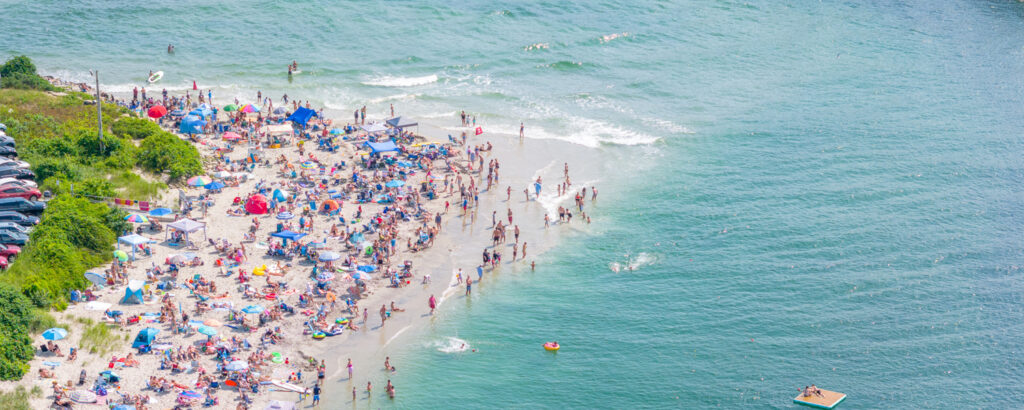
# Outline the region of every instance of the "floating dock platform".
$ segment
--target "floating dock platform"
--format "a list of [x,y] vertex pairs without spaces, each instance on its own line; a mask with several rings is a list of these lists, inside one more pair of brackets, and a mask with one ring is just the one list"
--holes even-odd
[[795,403],[821,409],[833,409],[844,400],[847,396],[842,393],[819,389],[822,395],[820,396],[815,395],[807,396],[803,396],[803,392],[794,399]]

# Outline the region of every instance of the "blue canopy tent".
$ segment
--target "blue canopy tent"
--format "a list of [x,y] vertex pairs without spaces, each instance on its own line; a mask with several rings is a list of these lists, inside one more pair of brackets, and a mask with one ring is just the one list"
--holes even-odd
[[418,122],[410,118],[406,117],[399,116],[386,121],[387,124],[395,128],[403,129],[404,128],[414,126],[418,126]]
[[384,152],[394,152],[399,150],[395,143],[391,140],[383,142],[365,142],[364,146],[371,148],[371,154],[376,154]]
[[190,115],[183,118],[180,125],[179,130],[181,133],[188,134],[197,134],[202,132],[202,128],[207,122],[201,117],[193,115]]
[[286,244],[288,239],[289,240],[295,241],[307,235],[304,233],[299,233],[287,230],[283,230],[285,231],[277,232],[272,234],[270,236],[284,239]]
[[155,339],[155,337],[160,330],[152,327],[148,327],[140,331],[132,345],[132,348],[137,348],[151,344]]
[[143,303],[143,291],[145,282],[141,280],[131,280],[128,285],[121,303],[126,304],[139,304]]
[[287,118],[286,121],[292,121],[298,124],[306,125],[309,120],[313,117],[317,117],[316,111],[304,107],[300,107]]
[[118,249],[120,244],[124,243],[130,246],[132,250],[132,260],[135,260],[135,255],[136,249],[138,245],[156,242],[148,238],[137,234],[132,234],[124,236],[118,238]]

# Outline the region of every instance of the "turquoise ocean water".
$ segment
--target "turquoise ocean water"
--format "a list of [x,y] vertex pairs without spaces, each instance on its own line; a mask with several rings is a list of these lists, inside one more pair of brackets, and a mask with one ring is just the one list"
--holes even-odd
[[[449,302],[425,335],[394,355],[399,399],[374,398],[373,407],[438,408],[613,408],[790,407],[797,388],[811,383],[847,393],[849,408],[1013,408],[1023,402],[1024,194],[1024,6],[1015,1],[793,2],[676,1],[499,3],[473,0],[462,2],[194,2],[159,3],[80,1],[5,2],[0,18],[0,56],[28,53],[44,72],[86,81],[88,69],[99,69],[106,89],[127,92],[153,69],[167,72],[161,84],[176,90],[213,87],[215,99],[252,101],[258,88],[276,99],[282,93],[347,113],[364,104],[378,117],[394,102],[399,112],[449,126],[456,110],[472,111],[486,130],[512,132],[525,120],[529,137],[562,139],[591,148],[587,161],[623,161],[600,179],[601,198],[589,210],[595,223],[538,259],[537,272],[508,269],[469,298]],[[555,338],[565,346],[557,355],[544,352],[539,343]],[[282,74],[294,58],[304,71],[289,83]],[[463,342],[479,352],[453,352]],[[612,263],[636,268],[613,273]],[[165,53],[168,42],[178,46],[174,56]]]

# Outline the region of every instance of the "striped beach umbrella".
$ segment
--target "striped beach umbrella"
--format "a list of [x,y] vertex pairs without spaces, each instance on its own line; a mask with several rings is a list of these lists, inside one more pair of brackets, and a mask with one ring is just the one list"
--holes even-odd
[[144,215],[136,213],[134,213],[125,217],[125,220],[132,223],[148,223],[149,219]]
[[249,113],[260,112],[259,108],[251,104],[246,104],[238,109],[240,110],[238,111],[245,113]]
[[320,165],[312,161],[304,161],[300,166],[301,168],[306,169],[311,169],[318,168],[319,166]]
[[276,218],[280,220],[289,220],[294,218],[293,214],[289,212],[282,212],[278,214],[277,214]]
[[196,176],[187,180],[187,183],[191,186],[204,186],[209,184],[213,181],[210,177],[206,176]]

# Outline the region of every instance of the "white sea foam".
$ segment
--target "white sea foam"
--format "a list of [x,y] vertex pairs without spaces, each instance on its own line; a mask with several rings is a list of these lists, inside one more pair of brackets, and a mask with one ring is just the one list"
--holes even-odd
[[377,104],[386,102],[399,101],[409,101],[414,100],[421,95],[420,94],[412,93],[406,94],[399,94],[382,97],[371,99],[366,102],[369,104]]
[[605,35],[600,38],[601,43],[606,43],[614,40],[620,38],[628,37],[632,35],[631,34],[627,32],[624,32],[620,33],[616,33]]
[[437,351],[450,354],[457,353],[462,353],[471,349],[471,345],[464,340],[456,337],[448,337],[443,340],[435,341],[433,344]]
[[433,83],[438,81],[438,76],[434,74],[425,76],[415,77],[388,76],[388,75],[379,76],[362,82],[362,84],[366,85],[386,87],[408,87],[428,84]]
[[625,254],[626,260],[622,262],[610,262],[609,267],[612,271],[617,273],[621,271],[635,271],[645,266],[653,265],[659,261],[657,255],[645,252],[641,252],[635,255]]
[[536,43],[525,47],[524,48],[525,51],[541,50],[550,48],[548,43]]

